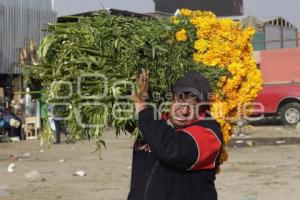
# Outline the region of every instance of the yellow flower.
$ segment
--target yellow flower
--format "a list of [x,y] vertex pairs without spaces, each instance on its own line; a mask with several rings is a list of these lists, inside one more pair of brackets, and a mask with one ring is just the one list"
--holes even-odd
[[203,58],[203,54],[194,53],[193,58],[194,61],[200,63],[202,62]]
[[171,18],[171,22],[176,25],[178,25],[180,21],[176,16],[174,16]]
[[185,29],[182,29],[176,33],[176,37],[177,41],[182,42],[187,40],[187,36],[186,31]]
[[225,148],[224,146],[222,150],[221,163],[224,163],[222,162],[227,161],[229,156],[228,157],[228,153]]
[[208,47],[209,46],[207,41],[203,39],[200,39],[196,41],[194,45],[194,47],[197,51],[198,49],[198,52],[205,52]]
[[245,32],[247,38],[252,38],[252,37],[255,33],[256,32],[254,28],[252,27],[250,27],[246,29]]
[[188,9],[181,9],[180,12],[181,15],[184,16],[190,16],[192,13],[192,11]]
[[243,65],[240,63],[233,62],[233,64],[232,62],[229,66],[228,64],[228,69],[232,74],[236,74],[237,73],[241,70],[243,69]]

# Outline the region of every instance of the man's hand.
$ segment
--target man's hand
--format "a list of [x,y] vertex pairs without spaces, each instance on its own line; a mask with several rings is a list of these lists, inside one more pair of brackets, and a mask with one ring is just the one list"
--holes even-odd
[[138,113],[143,110],[147,107],[147,101],[146,101],[148,97],[148,88],[149,72],[148,70],[142,69],[142,73],[139,76],[137,82],[137,87],[139,90],[138,92],[134,91],[133,92],[132,96],[134,104],[135,109],[137,113]]

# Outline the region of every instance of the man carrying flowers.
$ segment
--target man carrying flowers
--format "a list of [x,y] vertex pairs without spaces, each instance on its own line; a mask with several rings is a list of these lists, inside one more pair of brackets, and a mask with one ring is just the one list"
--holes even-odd
[[136,142],[134,146],[131,183],[131,187],[128,200],[217,200],[217,194],[214,183],[216,174],[220,163],[220,157],[223,141],[220,125],[209,115],[208,96],[211,91],[210,85],[207,79],[197,72],[192,72],[188,73],[181,79],[176,82],[173,88],[173,97],[169,114],[163,115],[162,119],[157,120],[157,112],[145,100],[142,96],[147,96],[148,84],[148,73],[144,70],[139,79],[139,86],[141,90],[139,94],[135,93],[133,97],[136,111],[139,117],[138,126],[141,132],[143,139]]

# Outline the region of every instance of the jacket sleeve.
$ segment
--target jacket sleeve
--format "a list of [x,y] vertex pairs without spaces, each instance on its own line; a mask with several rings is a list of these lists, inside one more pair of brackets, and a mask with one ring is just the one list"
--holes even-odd
[[166,123],[166,121],[160,120],[155,120],[154,118],[157,114],[152,107],[149,106],[145,109],[139,113],[139,123],[138,125],[145,140],[151,147],[152,152],[157,159],[169,166],[181,169],[190,169],[197,160],[198,156],[198,152],[197,145],[194,139],[190,135],[185,133],[181,131],[177,131],[171,126]]

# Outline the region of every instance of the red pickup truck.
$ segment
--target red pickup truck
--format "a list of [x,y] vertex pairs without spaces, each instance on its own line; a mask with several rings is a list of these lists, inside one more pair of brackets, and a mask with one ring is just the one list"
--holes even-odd
[[264,84],[263,89],[259,94],[257,98],[257,102],[262,104],[264,108],[263,114],[266,116],[280,116],[283,124],[292,126],[296,125],[300,120],[300,48],[293,48],[291,49],[286,49],[266,50],[259,52],[259,62],[263,80]]

